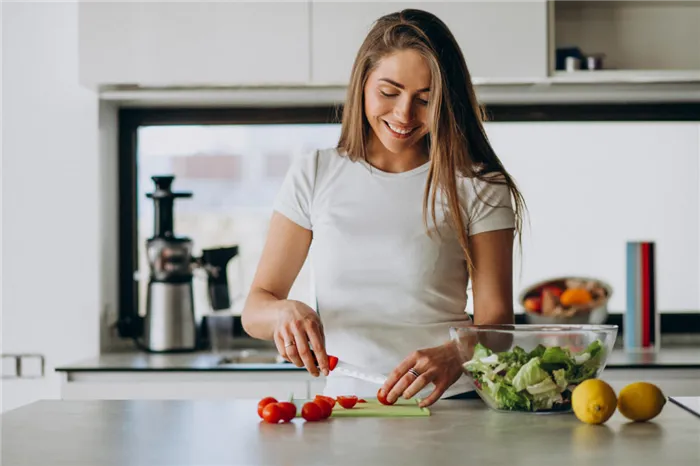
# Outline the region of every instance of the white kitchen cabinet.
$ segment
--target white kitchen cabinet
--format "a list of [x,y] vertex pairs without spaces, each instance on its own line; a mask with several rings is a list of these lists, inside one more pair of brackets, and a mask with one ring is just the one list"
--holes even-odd
[[84,372],[62,372],[61,399],[68,400],[103,399],[223,399],[275,397],[279,399],[285,399],[291,394],[296,398],[305,398],[309,396],[309,384],[312,376],[302,371],[235,371],[125,371],[121,372],[99,371],[88,371]]
[[79,19],[80,80],[82,84],[92,87],[113,84],[134,84],[146,86],[173,85],[287,85],[308,83],[309,77],[309,2],[200,2],[80,2]]
[[546,78],[547,72],[547,9],[545,0],[523,2],[519,1],[503,2],[441,2],[433,1],[411,2],[340,2],[312,1],[311,42],[312,83],[320,85],[344,85],[348,83],[353,62],[361,44],[376,19],[385,14],[407,8],[423,9],[434,13],[447,24],[456,38],[464,54],[473,79],[478,82],[483,80],[502,81],[523,81]]
[[[61,399],[68,400],[161,399],[235,399],[248,398],[259,399],[268,395],[284,400],[291,394],[296,398],[312,398],[317,394],[323,393],[325,382],[323,378],[314,378],[302,371],[261,371],[257,372],[213,371],[173,371],[161,372],[155,371],[111,372],[89,371],[85,372],[70,372],[62,374]],[[616,392],[632,382],[644,381],[655,384],[668,396],[700,396],[700,369],[617,369],[607,368],[600,377],[610,384]]]

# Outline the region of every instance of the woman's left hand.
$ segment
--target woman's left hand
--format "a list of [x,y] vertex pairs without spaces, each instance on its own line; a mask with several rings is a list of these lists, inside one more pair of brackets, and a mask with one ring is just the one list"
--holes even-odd
[[414,352],[401,362],[389,375],[381,390],[390,404],[394,402],[401,396],[409,400],[430,383],[434,384],[435,388],[431,394],[420,403],[421,407],[429,406],[439,399],[442,394],[453,384],[458,380],[462,373],[460,361],[456,347],[451,341],[440,346],[418,350]]

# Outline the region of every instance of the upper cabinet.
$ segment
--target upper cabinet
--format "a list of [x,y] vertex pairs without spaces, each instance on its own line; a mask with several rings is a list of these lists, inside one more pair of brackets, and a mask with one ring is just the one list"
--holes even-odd
[[93,87],[112,84],[135,84],[145,86],[184,85],[291,85],[308,84],[310,72],[309,35],[309,2],[79,2],[79,47],[81,84]]
[[677,81],[700,81],[700,1],[652,0],[600,1],[546,0],[419,1],[415,2],[381,1],[375,2],[312,0],[303,1],[253,2],[238,1],[216,2],[198,1],[184,2],[79,2],[79,50],[81,83],[91,87],[125,85],[183,87],[195,86],[258,87],[293,86],[347,86],[352,66],[362,42],[375,21],[383,15],[409,7],[429,10],[445,22],[458,40],[475,84]]
[[552,30],[551,49],[551,79],[556,82],[651,81],[700,81],[700,2],[683,0],[572,1],[568,0],[550,1],[549,22]]
[[311,83],[317,85],[347,85],[357,52],[375,20],[381,16],[407,7],[422,9],[433,13],[446,23],[456,38],[464,54],[470,72],[475,82],[523,82],[546,79],[548,71],[547,16],[548,12],[546,0],[532,1],[450,2],[340,2],[312,1],[311,38]]

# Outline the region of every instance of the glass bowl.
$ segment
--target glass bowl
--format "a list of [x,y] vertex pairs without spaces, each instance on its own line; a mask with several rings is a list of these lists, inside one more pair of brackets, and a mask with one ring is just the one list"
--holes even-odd
[[571,393],[576,386],[585,380],[598,377],[604,369],[617,335],[618,327],[614,325],[474,325],[465,327],[450,327],[450,335],[458,350],[463,371],[470,380],[481,399],[492,409],[497,411],[538,413],[571,412]]

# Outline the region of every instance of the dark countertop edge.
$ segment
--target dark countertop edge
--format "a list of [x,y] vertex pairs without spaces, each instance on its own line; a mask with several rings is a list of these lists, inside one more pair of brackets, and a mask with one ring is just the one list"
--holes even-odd
[[[140,367],[80,367],[64,366],[55,368],[55,372],[271,372],[286,372],[290,371],[295,372],[301,372],[306,370],[305,368],[289,367],[274,365],[264,367],[260,365],[252,367],[240,366],[242,367],[174,367],[162,368]],[[606,365],[605,370],[628,369],[659,369],[663,370],[684,369],[700,369],[700,363],[672,363],[666,364],[660,363],[656,364],[652,363],[632,364],[626,363],[618,364]]]

